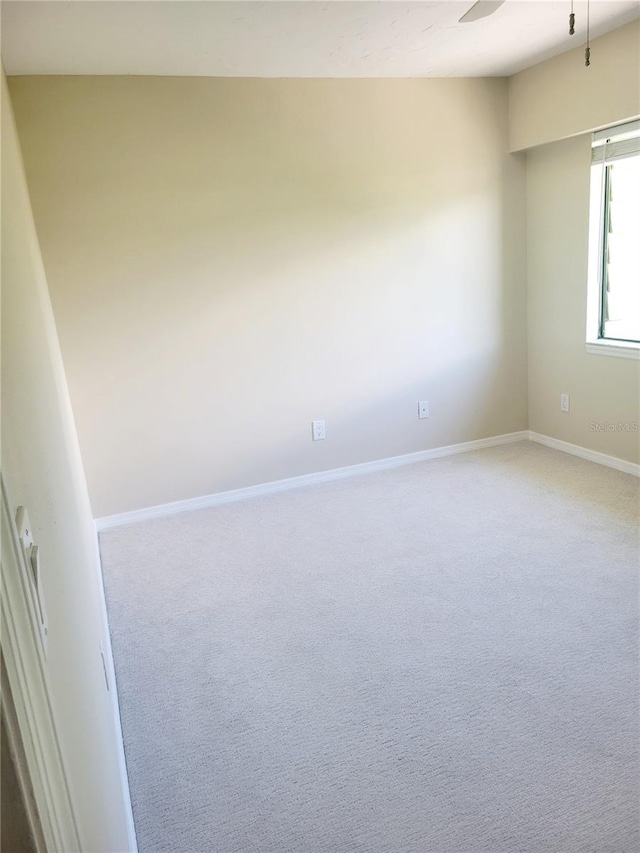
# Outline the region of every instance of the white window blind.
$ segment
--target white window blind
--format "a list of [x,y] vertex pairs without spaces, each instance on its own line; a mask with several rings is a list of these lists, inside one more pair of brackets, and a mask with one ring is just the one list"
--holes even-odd
[[638,120],[599,131],[593,134],[592,153],[592,162],[606,164],[626,158],[640,155],[640,120]]

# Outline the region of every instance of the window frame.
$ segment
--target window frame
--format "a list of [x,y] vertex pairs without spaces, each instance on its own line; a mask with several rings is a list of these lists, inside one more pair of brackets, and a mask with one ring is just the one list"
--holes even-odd
[[[593,162],[593,153],[590,175],[589,229],[588,242],[588,270],[586,352],[594,354],[636,359],[640,359],[640,341],[603,337],[605,297],[604,288],[606,279],[604,267],[606,262],[605,253],[605,223],[607,195],[608,170],[611,164],[602,159],[602,162]],[[590,151],[609,134],[613,137],[640,124],[636,121],[595,133]]]

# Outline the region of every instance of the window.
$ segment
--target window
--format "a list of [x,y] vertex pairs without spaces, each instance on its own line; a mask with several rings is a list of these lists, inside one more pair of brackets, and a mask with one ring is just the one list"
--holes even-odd
[[640,357],[640,120],[594,133],[592,151],[589,257],[589,291],[587,345],[588,351],[631,357]]

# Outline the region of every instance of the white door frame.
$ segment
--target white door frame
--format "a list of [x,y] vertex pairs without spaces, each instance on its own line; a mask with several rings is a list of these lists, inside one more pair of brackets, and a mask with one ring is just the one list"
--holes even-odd
[[53,853],[58,850],[67,853],[81,853],[82,847],[74,813],[53,714],[43,657],[42,643],[32,615],[33,597],[29,588],[29,573],[11,513],[3,479],[1,485],[1,549],[0,568],[1,580],[2,652],[17,724],[24,751],[24,766],[19,770],[28,776],[32,793],[31,808],[28,812],[38,853]]

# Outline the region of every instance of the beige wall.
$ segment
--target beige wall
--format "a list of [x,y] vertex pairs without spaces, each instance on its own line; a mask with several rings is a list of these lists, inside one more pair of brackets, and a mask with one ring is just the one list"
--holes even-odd
[[[524,162],[507,153],[507,83],[503,80],[281,80],[17,77],[10,80],[32,198],[96,517],[203,494],[527,428],[524,262]],[[325,442],[311,442],[310,420],[326,418],[328,436]],[[431,419],[417,420],[417,401],[431,401]]]
[[[633,462],[640,463],[640,432],[617,430],[594,431],[592,424],[639,423],[640,362],[616,357],[588,354],[585,349],[588,227],[591,148],[590,134],[535,149],[527,154],[527,230],[529,381],[529,426],[534,431]],[[560,393],[570,393],[571,409],[569,414],[560,413]]]
[[[591,129],[640,115],[640,22],[635,22],[593,41],[592,66],[585,69],[582,54],[583,46],[513,76],[509,82],[510,142],[512,149],[531,148],[526,154],[528,335],[529,426],[533,431],[638,463],[640,433],[609,428],[599,431],[593,424],[639,423],[640,362],[585,352],[586,319]],[[559,394],[571,395],[571,413],[560,413]]]
[[519,73],[509,79],[509,97],[510,149],[516,151],[610,125],[640,115],[640,21],[636,21],[594,40],[592,47],[592,64],[588,69],[584,65],[584,42],[572,50]]
[[49,621],[49,640],[46,673],[84,851],[127,851],[127,817],[119,775],[119,741],[113,716],[112,695],[106,691],[99,645],[107,637],[98,578],[96,539],[49,296],[28,196],[23,167],[5,81],[2,77],[2,471],[12,515],[19,504],[27,507],[40,552],[43,590]]

